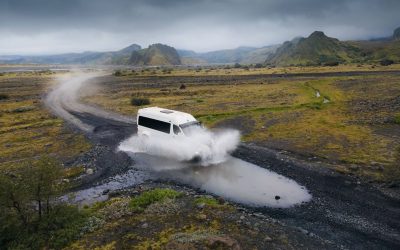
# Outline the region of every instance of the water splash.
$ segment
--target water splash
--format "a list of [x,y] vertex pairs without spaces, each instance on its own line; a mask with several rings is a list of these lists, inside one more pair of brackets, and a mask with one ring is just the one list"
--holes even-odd
[[168,135],[165,137],[156,137],[138,136],[136,135],[122,142],[119,147],[119,150],[132,153],[145,152],[151,155],[172,159],[178,161],[189,161],[196,157],[200,159],[199,165],[206,166],[217,164],[225,161],[229,155],[229,153],[235,150],[240,141],[240,133],[235,130],[223,130],[214,132],[203,128],[193,128],[185,131],[187,136],[179,136],[175,137]]
[[229,157],[222,163],[211,165],[206,167],[166,158],[149,155],[145,153],[137,153],[127,152],[136,162],[135,167],[139,169],[153,173],[155,178],[163,180],[171,180],[188,185],[219,196],[231,201],[251,206],[258,207],[269,206],[267,207],[285,208],[306,202],[311,201],[311,196],[305,187],[301,186],[292,180],[276,173],[233,157]]

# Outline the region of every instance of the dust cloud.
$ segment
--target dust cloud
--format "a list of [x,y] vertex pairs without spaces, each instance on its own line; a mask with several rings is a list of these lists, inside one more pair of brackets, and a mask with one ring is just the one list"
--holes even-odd
[[45,103],[51,110],[54,114],[60,117],[81,129],[87,132],[92,131],[93,127],[84,123],[74,116],[72,112],[83,113],[90,113],[102,117],[134,124],[136,122],[133,118],[124,116],[107,111],[102,110],[96,107],[86,104],[80,103],[80,99],[86,96],[95,94],[98,90],[98,88],[88,80],[104,75],[104,73],[96,72],[84,72],[76,70],[70,73],[56,77],[56,86],[46,95]]

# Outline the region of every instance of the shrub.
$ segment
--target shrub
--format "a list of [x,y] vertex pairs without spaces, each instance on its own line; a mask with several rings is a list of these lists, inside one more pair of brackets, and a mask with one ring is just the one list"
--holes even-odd
[[236,68],[241,68],[241,65],[239,63],[235,63],[233,67]]
[[165,68],[161,71],[165,74],[171,74],[172,70],[173,69]]
[[33,106],[21,106],[23,107],[19,107],[14,109],[9,112],[13,113],[21,113],[31,111],[35,109],[35,107]]
[[140,212],[150,205],[156,202],[162,201],[166,199],[174,199],[179,197],[183,194],[179,192],[171,189],[164,189],[159,188],[149,191],[147,191],[136,197],[135,197],[131,200],[129,205],[132,210],[136,212]]
[[329,61],[325,63],[324,62],[324,66],[338,66],[339,64],[339,62],[337,61]]
[[150,104],[150,100],[147,98],[139,97],[135,97],[131,99],[131,105],[135,106],[139,106],[148,105]]
[[383,66],[388,66],[394,63],[394,61],[389,59],[384,59],[380,61],[380,64]]
[[180,89],[182,89],[180,90],[186,89],[186,85],[184,84],[180,84],[182,85],[178,88]]
[[263,68],[263,65],[259,63],[257,63],[257,65],[256,63],[254,67],[257,68]]
[[4,100],[9,99],[9,95],[0,93],[0,100]]
[[5,171],[0,171],[0,222],[0,249],[61,249],[71,241],[78,238],[82,227],[86,219],[86,215],[76,207],[59,202],[58,197],[62,194],[65,189],[65,184],[61,181],[62,177],[62,168],[59,162],[49,157],[44,156],[39,159],[30,161],[20,165],[16,165],[14,169]]
[[116,70],[114,73],[114,76],[122,76],[122,72],[120,70]]

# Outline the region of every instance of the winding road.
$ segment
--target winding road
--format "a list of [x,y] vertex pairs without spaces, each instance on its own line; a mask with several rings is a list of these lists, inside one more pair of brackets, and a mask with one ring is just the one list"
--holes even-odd
[[[328,243],[334,249],[400,249],[400,199],[387,195],[371,184],[362,182],[354,177],[347,176],[331,171],[317,163],[305,162],[269,149],[249,144],[242,144],[234,153],[235,157],[254,164],[292,179],[298,183],[307,187],[314,198],[309,202],[289,208],[247,208],[277,219],[288,226],[295,227],[312,237],[316,237]],[[60,84],[46,97],[46,105],[57,115],[61,117],[84,133],[95,143],[109,148],[108,156],[97,159],[100,161],[113,159],[113,154],[119,154],[123,159],[122,152],[114,153],[120,141],[135,133],[134,119],[98,109],[95,107],[79,103],[79,99],[82,95],[82,87],[89,82],[95,81],[96,74],[76,74],[60,80]],[[104,164],[104,177],[116,174],[112,171],[106,171],[112,164]],[[126,166],[119,170],[124,170]]]

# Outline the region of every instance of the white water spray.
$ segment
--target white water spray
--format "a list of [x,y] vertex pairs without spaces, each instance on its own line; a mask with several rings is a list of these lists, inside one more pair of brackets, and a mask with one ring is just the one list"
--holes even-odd
[[167,137],[141,136],[133,136],[120,144],[119,150],[133,153],[144,152],[156,156],[173,159],[177,161],[190,161],[195,158],[199,158],[201,165],[206,166],[219,163],[224,162],[231,152],[235,150],[240,141],[240,133],[236,130],[227,130],[215,132],[210,131],[204,128],[197,127],[184,131],[188,136],[179,136],[173,137],[168,135]]
[[[233,157],[229,155],[239,145],[239,132],[234,130],[227,130],[216,132],[209,131],[205,129],[192,130],[189,136],[173,138],[168,137],[144,138],[135,135],[120,144],[119,150],[127,152],[135,161],[135,168],[152,172],[160,179],[172,180],[189,185],[220,196],[232,201],[252,206],[287,207],[309,201],[311,197],[306,188],[301,186],[294,181],[268,170]],[[197,163],[188,163],[188,161],[198,154],[202,160]]]

